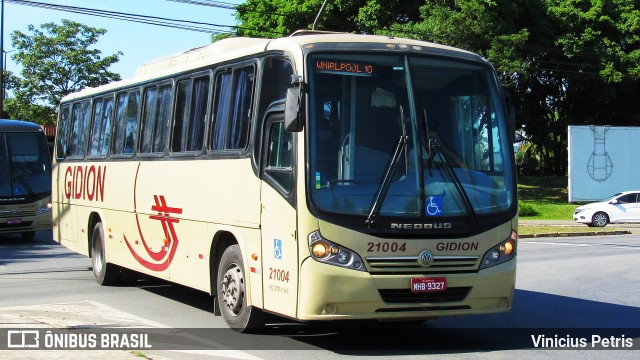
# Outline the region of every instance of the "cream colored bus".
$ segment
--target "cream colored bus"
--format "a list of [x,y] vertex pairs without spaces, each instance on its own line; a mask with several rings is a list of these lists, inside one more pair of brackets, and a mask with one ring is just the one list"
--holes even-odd
[[33,240],[37,231],[50,231],[52,227],[51,198],[51,158],[48,144],[42,126],[31,122],[5,119],[0,119],[0,235],[7,234],[20,234],[26,240]]
[[424,319],[438,316],[505,312],[511,308],[515,282],[517,209],[511,124],[494,70],[483,58],[462,50],[406,39],[362,35],[302,32],[280,39],[230,38],[141,66],[134,78],[69,95],[61,101],[53,178],[54,238],[72,250],[92,257],[96,280],[101,284],[117,284],[126,268],[198,289],[215,296],[216,308],[232,328],[242,331],[262,326],[266,312],[301,321],[357,319]]

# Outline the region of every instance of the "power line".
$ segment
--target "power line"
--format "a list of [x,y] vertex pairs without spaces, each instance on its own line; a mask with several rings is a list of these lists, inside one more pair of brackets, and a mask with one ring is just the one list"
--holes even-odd
[[[261,30],[244,27],[186,20],[168,18],[137,14],[96,9],[52,4],[43,2],[24,0],[5,0],[6,2],[21,5],[54,10],[109,18],[137,23],[174,28],[184,30],[203,32],[213,34],[235,34],[234,30],[243,30],[260,31],[280,36],[282,36],[282,33],[266,30]],[[204,5],[218,7],[222,7],[228,9],[233,5],[235,10],[235,5],[218,1],[194,0],[170,0],[168,1],[191,2],[198,5]],[[212,28],[210,27],[227,28],[227,30]]]
[[219,8],[234,10],[236,9],[236,4],[228,3],[219,1],[201,0],[166,0],[181,3],[191,4],[196,5],[200,5]]
[[71,6],[52,4],[42,2],[23,0],[5,0],[5,2],[13,4],[53,10],[80,14],[84,15],[97,16],[126,21],[151,25],[161,26],[185,30],[217,34],[229,34],[234,31],[217,29],[211,27],[234,29],[239,28],[235,26],[185,20],[167,18],[136,14],[103,10],[88,8]]
[[[152,16],[88,8],[53,4],[43,2],[26,0],[3,0],[7,3],[85,15],[96,16],[137,23],[214,34],[235,34],[235,30],[247,30],[273,34],[279,36],[286,35],[274,31],[236,26]],[[545,61],[538,58],[539,66],[528,66],[528,70],[540,72],[553,72],[570,77],[599,77],[598,73],[587,71],[571,70],[566,67],[590,67],[595,69],[599,67],[586,62],[573,64],[568,62]],[[207,0],[166,0],[173,2],[235,10],[237,5],[226,2]],[[566,56],[561,49],[528,45],[521,49],[530,54],[554,54]],[[427,33],[408,31],[386,29],[382,31],[392,34],[409,34],[418,36],[422,38],[428,38]],[[252,13],[266,15],[285,16],[285,14],[271,13],[252,11]],[[564,65],[564,69],[556,69],[545,67],[546,64]],[[595,54],[580,54],[575,58],[595,58]]]

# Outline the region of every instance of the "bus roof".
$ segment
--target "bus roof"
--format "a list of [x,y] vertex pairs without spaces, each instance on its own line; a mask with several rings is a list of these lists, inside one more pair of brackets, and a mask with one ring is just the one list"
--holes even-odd
[[0,132],[44,132],[40,125],[31,122],[20,120],[0,119]]
[[[314,45],[344,43],[377,44],[389,50],[428,49],[447,51],[451,53],[457,53],[462,56],[474,56],[480,59],[480,57],[468,51],[438,44],[411,39],[374,35],[366,35],[346,33],[336,33],[301,30],[288,37],[273,39],[240,37],[226,38],[207,45],[164,57],[142,65],[138,68],[132,78],[115,82],[95,88],[88,88],[64,97],[61,101],[67,101],[112,90],[134,85],[147,81],[195,69],[204,68],[210,65],[224,62],[270,51],[284,51],[295,55],[300,54],[302,48],[308,48]],[[349,47],[341,46],[341,50],[349,50]]]

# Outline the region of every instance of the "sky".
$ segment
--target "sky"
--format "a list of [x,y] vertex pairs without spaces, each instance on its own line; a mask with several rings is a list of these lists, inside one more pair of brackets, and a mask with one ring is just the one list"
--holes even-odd
[[[28,6],[5,2],[4,7],[4,50],[7,54],[6,69],[19,75],[21,68],[11,58],[12,44],[10,34],[16,30],[26,34],[31,34],[27,28],[30,23],[38,29],[40,24],[51,22],[61,24],[61,19],[68,19],[93,27],[106,29],[107,33],[100,37],[98,43],[93,46],[101,51],[103,57],[122,51],[119,62],[111,66],[109,70],[120,74],[123,79],[132,77],[137,67],[152,60],[211,43],[211,33],[192,31],[132,22],[96,16],[86,15]],[[235,10],[193,4],[206,2],[230,5],[243,3],[245,0],[227,0],[219,1],[201,0],[191,1],[151,0],[31,0],[40,3],[63,5],[119,12],[224,25],[236,25]],[[221,30],[228,30],[228,28],[217,28]]]

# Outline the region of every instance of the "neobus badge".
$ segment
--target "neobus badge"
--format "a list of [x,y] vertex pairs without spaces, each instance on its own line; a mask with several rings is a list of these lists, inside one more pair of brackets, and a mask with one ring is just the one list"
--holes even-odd
[[448,222],[443,223],[391,223],[391,229],[415,230],[421,230],[442,229],[452,229],[452,224]]

